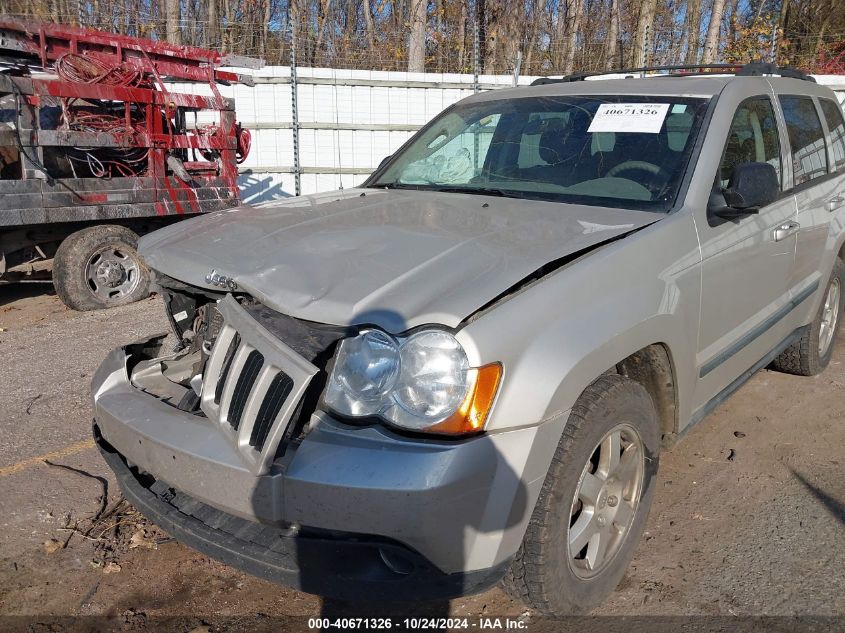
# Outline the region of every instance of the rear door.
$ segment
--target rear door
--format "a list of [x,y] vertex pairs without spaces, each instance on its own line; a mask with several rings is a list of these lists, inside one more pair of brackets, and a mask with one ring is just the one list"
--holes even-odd
[[[826,284],[830,261],[826,256],[841,228],[845,211],[845,124],[840,106],[832,99],[821,97],[778,95],[789,133],[800,229],[797,248],[796,267],[792,284],[795,293],[807,293]],[[800,324],[811,318],[812,302],[799,311]]]

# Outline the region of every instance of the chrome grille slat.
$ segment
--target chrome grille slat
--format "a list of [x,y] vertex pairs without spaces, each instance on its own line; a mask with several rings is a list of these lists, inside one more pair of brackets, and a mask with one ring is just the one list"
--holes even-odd
[[251,391],[242,415],[242,421],[238,429],[238,445],[244,448],[252,446],[250,440],[259,410],[273,381],[279,370],[265,363],[260,372]]
[[230,370],[223,385],[222,392],[219,405],[220,409],[220,421],[229,424],[229,413],[231,409],[232,399],[238,379],[242,372],[247,359],[253,348],[247,344],[243,342],[238,348],[232,361]]
[[223,387],[229,374],[235,354],[240,344],[240,338],[239,333],[235,332],[228,347],[224,357],[221,371],[217,379],[217,383],[214,392],[214,403],[219,405],[221,399]]
[[217,308],[223,320],[222,326],[212,348],[204,372],[200,407],[221,432],[229,437],[252,472],[262,474],[268,471],[295,409],[313,376],[318,372],[317,368],[268,331],[229,295],[218,303]]
[[201,407],[207,416],[216,418],[219,410],[219,398],[215,399],[218,385],[221,385],[221,376],[228,350],[232,342],[238,335],[234,329],[224,325],[216,338],[204,370],[203,375],[201,401]]

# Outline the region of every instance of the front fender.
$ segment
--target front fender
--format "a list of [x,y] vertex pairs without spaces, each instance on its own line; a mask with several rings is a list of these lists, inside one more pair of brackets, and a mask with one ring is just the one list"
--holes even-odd
[[695,380],[695,356],[700,308],[700,252],[691,213],[681,211],[639,232],[604,247],[554,273],[502,302],[466,327],[460,336],[471,339],[469,345],[480,362],[502,361],[505,371],[501,391],[486,429],[493,432],[552,419],[571,409],[582,392],[593,380],[631,354],[651,344],[662,343],[668,350],[675,370],[677,426],[682,428],[690,416],[692,388]]

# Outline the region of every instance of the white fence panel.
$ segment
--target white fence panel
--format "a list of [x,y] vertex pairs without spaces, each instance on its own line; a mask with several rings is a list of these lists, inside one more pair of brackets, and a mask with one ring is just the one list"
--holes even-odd
[[[305,194],[355,186],[363,182],[385,157],[393,153],[419,128],[448,106],[473,93],[474,76],[465,74],[416,73],[309,68],[297,68],[297,89],[301,191]],[[292,98],[289,66],[274,66],[252,72],[256,83],[254,87],[239,85],[218,87],[223,96],[236,98],[237,120],[252,133],[252,151],[241,167],[239,179],[243,200],[253,204],[295,195]],[[478,79],[480,90],[512,87],[512,75],[481,75]],[[845,76],[817,76],[818,81],[836,90],[841,103],[845,104]],[[197,91],[203,94],[212,94],[208,86],[178,84],[169,86],[175,91]],[[519,77],[519,85],[529,84],[536,77]],[[198,125],[215,121],[199,118]]]

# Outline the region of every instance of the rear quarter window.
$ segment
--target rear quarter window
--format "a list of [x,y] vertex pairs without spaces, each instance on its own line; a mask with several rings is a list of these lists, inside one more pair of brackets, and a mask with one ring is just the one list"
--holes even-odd
[[845,122],[840,104],[828,99],[820,99],[820,104],[828,126],[835,170],[839,170],[845,167]]

